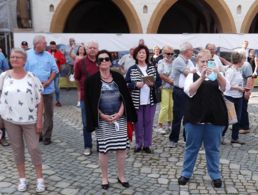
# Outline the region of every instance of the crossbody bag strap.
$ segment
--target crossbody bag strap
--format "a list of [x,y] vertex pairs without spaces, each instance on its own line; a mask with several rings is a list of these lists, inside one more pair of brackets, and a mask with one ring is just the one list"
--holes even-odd
[[86,58],[87,57],[83,58],[82,63],[82,67],[83,71],[86,76],[86,80],[88,78],[89,74],[87,70],[86,63],[85,64]]
[[2,92],[5,78],[10,75],[10,70],[8,70],[5,72],[5,76],[2,78],[2,82],[0,88],[0,92]]

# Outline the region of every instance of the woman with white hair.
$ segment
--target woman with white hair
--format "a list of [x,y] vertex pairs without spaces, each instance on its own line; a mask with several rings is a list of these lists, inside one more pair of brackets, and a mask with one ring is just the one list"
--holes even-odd
[[25,71],[24,67],[27,57],[27,53],[22,49],[12,49],[10,56],[10,62],[12,66],[12,69],[2,73],[0,76],[0,90],[2,91],[0,101],[0,113],[4,123],[5,128],[6,128],[14,155],[15,162],[18,172],[19,178],[18,191],[22,192],[27,190],[28,184],[25,172],[25,157],[24,150],[25,146],[24,142],[25,140],[28,151],[31,156],[32,162],[34,165],[37,179],[36,188],[36,192],[41,192],[45,191],[45,188],[42,171],[42,160],[39,145],[39,136],[42,131],[42,127],[43,99],[41,93],[44,91],[40,80],[31,73]]
[[153,49],[153,55],[150,60],[152,64],[152,65],[156,66],[158,63],[163,57],[163,55],[161,55],[161,50],[159,46],[155,46]]
[[[239,51],[234,51],[231,56],[232,66],[229,67],[225,73],[225,77],[230,84],[230,88],[224,92],[224,94],[225,98],[233,103],[234,103],[238,121],[242,120],[241,119],[241,113],[243,101],[242,97],[245,90],[244,86],[244,82],[242,74],[241,69],[245,61],[245,54],[243,51],[237,50]],[[236,122],[238,123],[232,125],[232,128],[231,143],[244,144],[246,144],[245,143],[239,140],[239,122]],[[226,127],[223,132],[222,144],[224,141],[224,136],[226,132],[227,128],[228,127]]]
[[[162,134],[166,134],[166,130],[171,131],[172,113],[173,100],[172,95],[172,88],[173,80],[168,76],[171,74],[174,51],[172,47],[168,45],[167,45],[162,48],[163,59],[159,61],[157,66],[158,72],[162,81],[161,92],[161,100],[159,117],[158,121],[159,125],[159,127],[157,131]],[[163,125],[165,123],[167,123],[167,128],[165,129]]]

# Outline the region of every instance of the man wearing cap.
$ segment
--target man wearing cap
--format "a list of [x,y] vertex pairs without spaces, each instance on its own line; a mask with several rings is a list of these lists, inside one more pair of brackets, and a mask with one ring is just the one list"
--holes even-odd
[[26,51],[30,49],[28,46],[28,42],[24,41],[22,41],[21,44],[21,48],[25,50]]

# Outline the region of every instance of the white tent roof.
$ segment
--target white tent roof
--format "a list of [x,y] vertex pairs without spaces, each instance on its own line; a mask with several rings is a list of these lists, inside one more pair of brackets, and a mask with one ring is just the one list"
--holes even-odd
[[157,45],[161,47],[167,44],[171,45],[173,48],[178,49],[181,43],[187,41],[191,43],[195,47],[204,47],[208,43],[214,43],[218,47],[222,47],[232,49],[241,47],[243,41],[245,40],[249,41],[249,48],[254,48],[254,49],[258,47],[258,34],[84,34],[62,33],[14,33],[14,43],[15,47],[20,47],[20,43],[23,41],[27,41],[29,43],[29,47],[32,47],[33,37],[37,34],[45,35],[48,43],[53,40],[58,44],[67,44],[70,37],[75,38],[77,44],[86,43],[93,40],[98,42],[100,49],[106,49],[110,51],[124,51],[129,50],[129,48],[137,46],[139,39],[144,39],[146,45],[150,48],[152,48]]

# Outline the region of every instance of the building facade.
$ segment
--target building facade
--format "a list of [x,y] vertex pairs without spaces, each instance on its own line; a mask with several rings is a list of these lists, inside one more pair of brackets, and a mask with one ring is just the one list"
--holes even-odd
[[[32,32],[71,33],[162,33],[166,34],[179,33],[254,33],[258,32],[258,1],[254,0],[175,0],[43,0],[30,0],[31,14]],[[20,10],[20,13],[29,14]],[[19,0],[27,2],[29,0]]]

